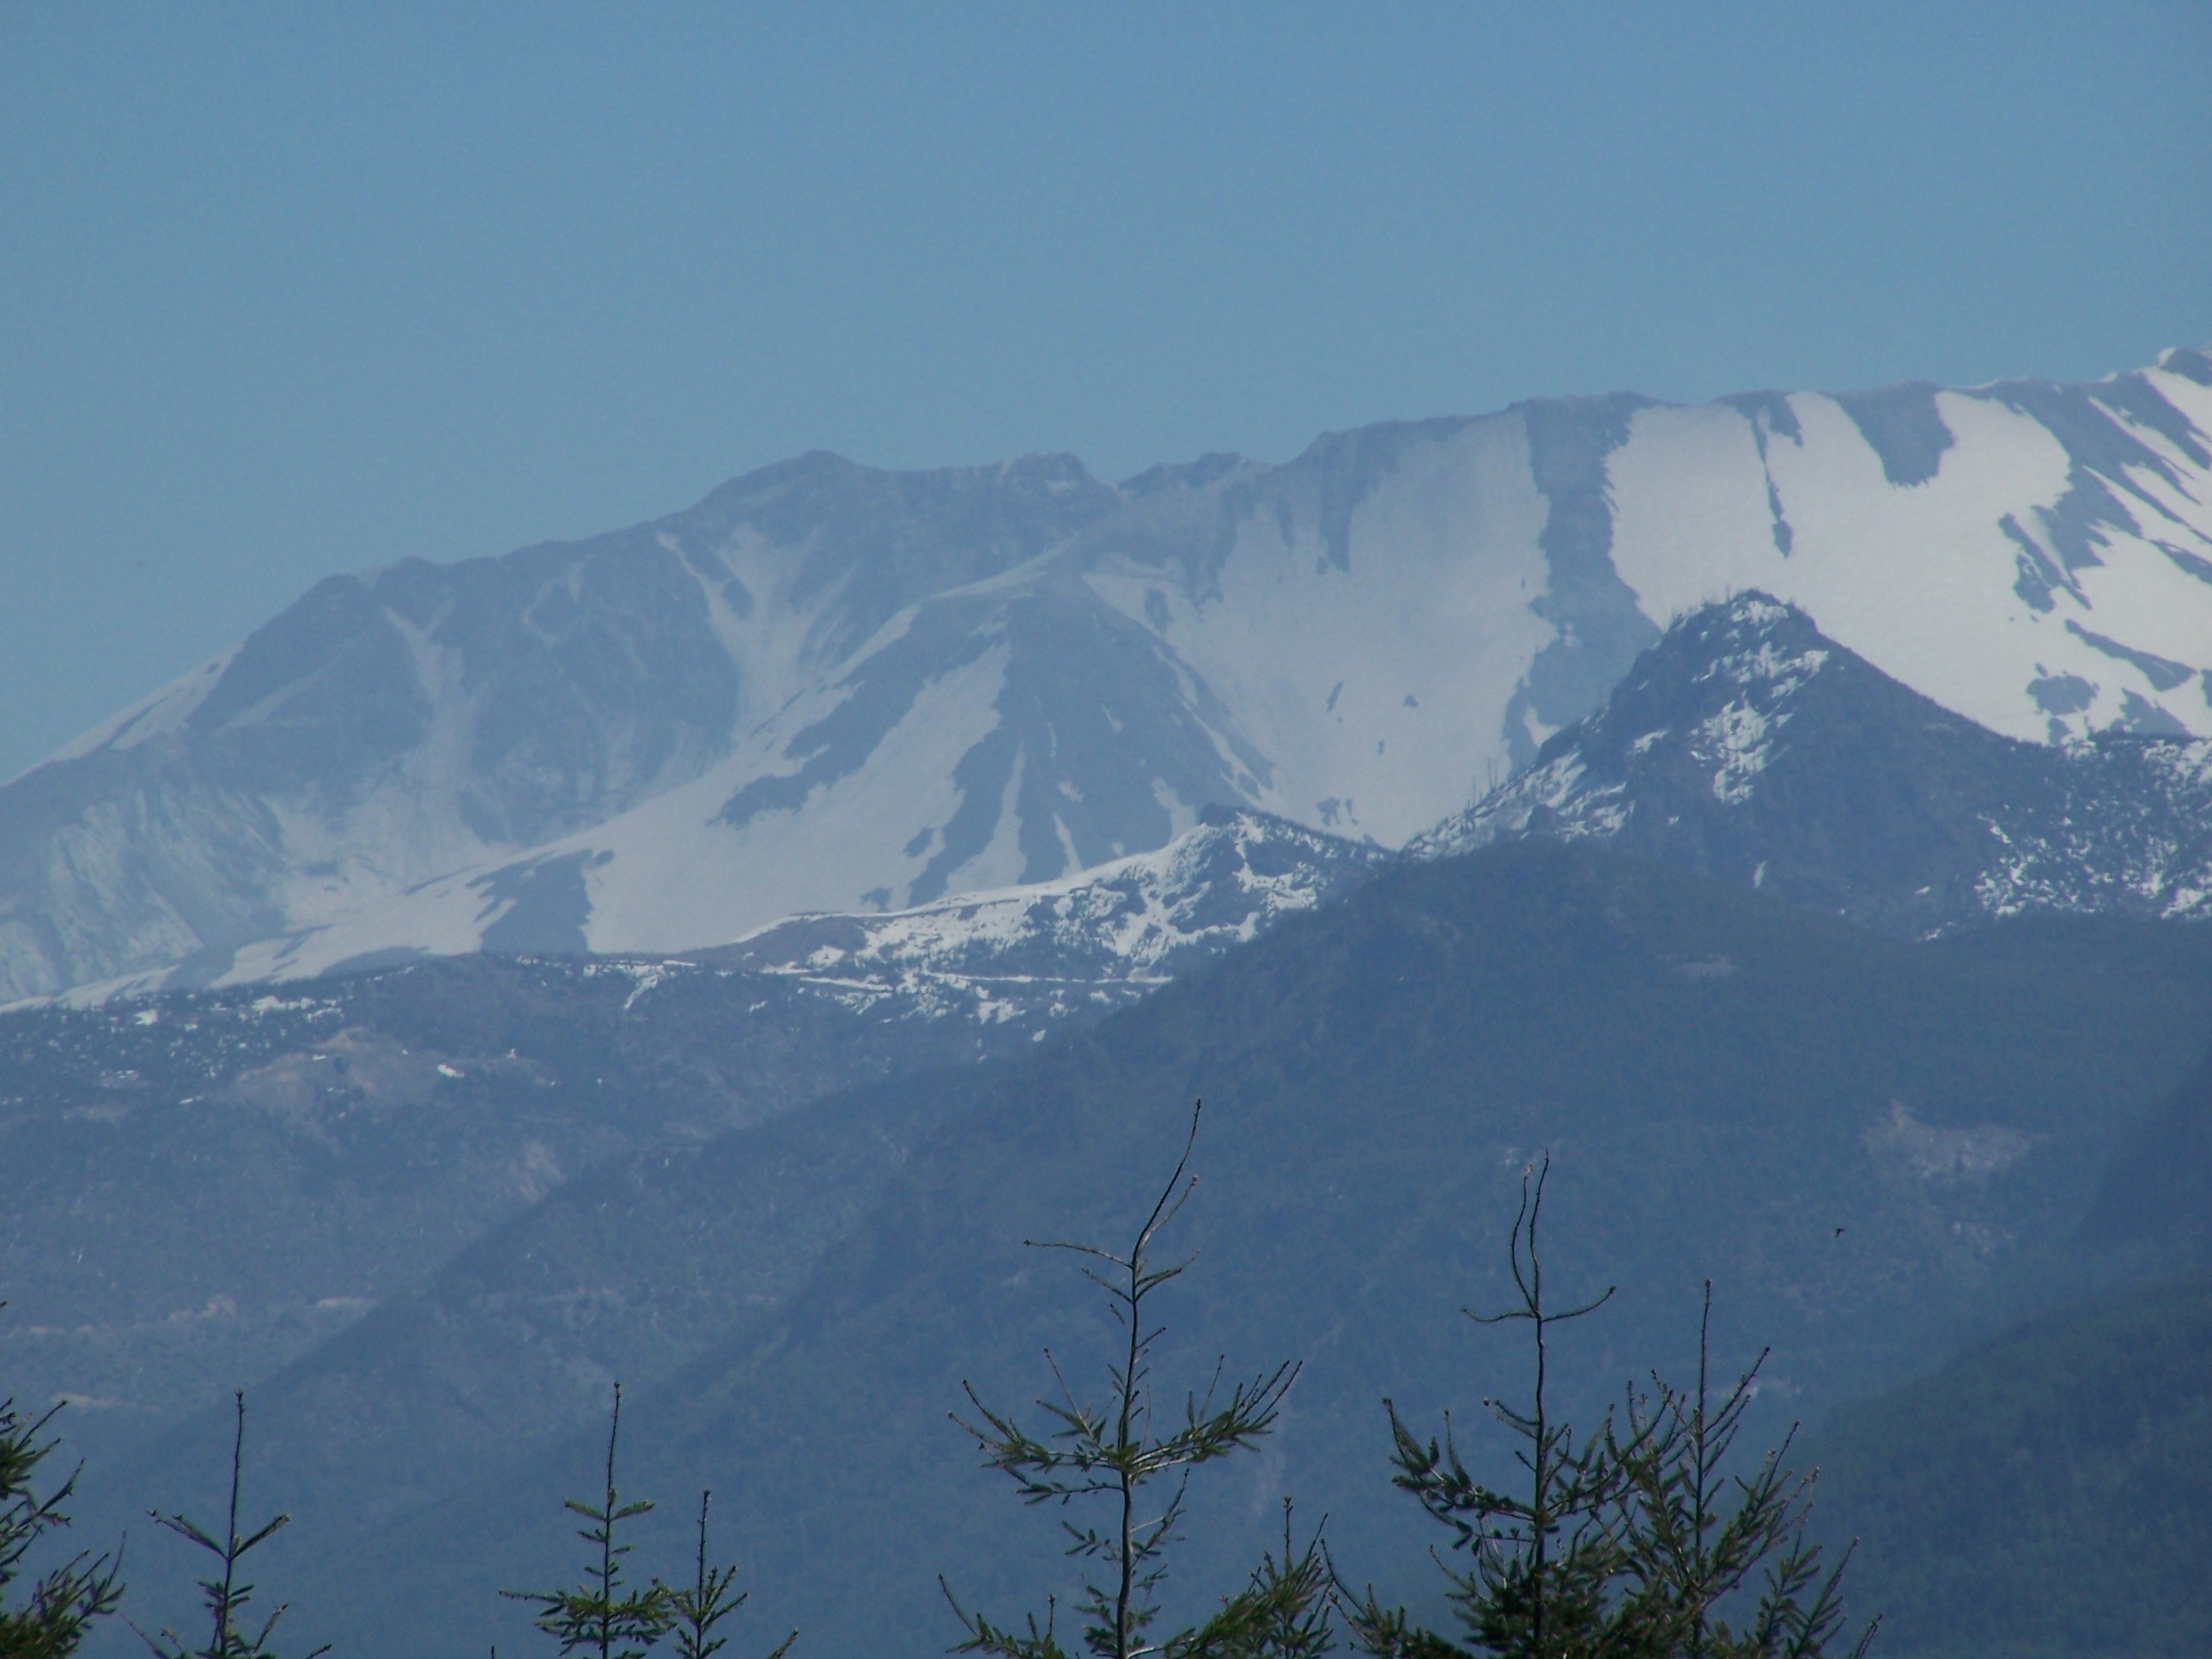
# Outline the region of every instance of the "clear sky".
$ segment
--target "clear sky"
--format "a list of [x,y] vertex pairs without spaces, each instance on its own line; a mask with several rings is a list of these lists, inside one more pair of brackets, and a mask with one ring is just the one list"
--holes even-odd
[[1684,401],[1749,388],[2095,376],[2212,337],[2212,3],[1562,4],[1033,4],[101,6],[11,0],[0,22],[0,776],[240,638],[321,575],[416,555],[445,561],[621,525],[684,506],[726,477],[815,447],[900,467],[1071,449],[1108,477],[1214,449],[1284,459],[1320,432],[1389,417],[1484,410],[1530,395],[1632,389]]

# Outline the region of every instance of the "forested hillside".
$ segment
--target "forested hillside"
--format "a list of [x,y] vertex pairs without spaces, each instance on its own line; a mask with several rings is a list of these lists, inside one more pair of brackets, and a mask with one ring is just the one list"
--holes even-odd
[[[2115,1281],[2130,1262],[2080,1240],[2112,1148],[2201,1060],[2212,989],[2212,933],[2168,925],[2077,919],[2017,923],[1922,945],[1886,939],[1717,884],[1583,850],[1531,844],[1399,871],[1104,1023],[1018,1061],[864,1091],[836,1107],[839,1134],[866,1138],[901,1122],[881,1186],[795,1281],[757,1278],[734,1217],[720,1224],[727,1284],[761,1285],[763,1298],[698,1320],[693,1357],[633,1382],[629,1483],[671,1504],[711,1484],[769,1627],[802,1624],[825,1649],[933,1653],[952,1635],[933,1575],[957,1567],[975,1595],[1002,1601],[1054,1580],[1058,1548],[998,1499],[946,1414],[967,1377],[994,1398],[1026,1399],[1048,1383],[1038,1351],[1091,1358],[1103,1331],[1081,1287],[1020,1241],[1115,1233],[1157,1186],[1195,1096],[1208,1102],[1187,1234],[1199,1263],[1169,1303],[1163,1376],[1304,1358],[1282,1430],[1246,1472],[1206,1489],[1188,1589],[1256,1555],[1285,1492],[1329,1528],[1344,1568],[1411,1597],[1433,1594],[1419,1528],[1387,1484],[1381,1396],[1427,1421],[1449,1407],[1468,1422],[1512,1360],[1456,1314],[1498,1297],[1502,1241],[1522,1171],[1544,1147],[1555,1156],[1554,1272],[1566,1287],[1620,1286],[1615,1304],[1560,1349],[1562,1400],[1587,1415],[1648,1364],[1679,1374],[1694,1337],[1698,1282],[1715,1280],[1717,1365],[1772,1347],[1753,1433],[1771,1439],[1852,1395],[1897,1384],[2006,1316]],[[397,1306],[367,1319],[338,1352],[260,1390],[270,1497],[299,1513],[278,1561],[310,1618],[334,1632],[372,1627],[395,1654],[522,1639],[492,1588],[541,1580],[561,1559],[560,1497],[588,1488],[599,1450],[587,1433],[395,1506],[380,1495],[383,1439],[352,1439],[354,1377],[395,1387],[380,1433],[402,1437],[453,1388],[495,1389],[503,1360],[426,1341],[439,1323]],[[528,1224],[557,1228],[578,1292],[623,1272],[653,1279],[655,1241],[681,1239],[687,1206],[768,1203],[640,1162],[600,1190],[621,1205]],[[188,1498],[221,1463],[224,1425],[213,1421],[115,1476],[138,1502]],[[424,1310],[447,1304],[515,1250],[496,1244],[433,1287]],[[768,1155],[757,1129],[711,1151],[731,1169]],[[795,1164],[775,1204],[819,1204]],[[149,1548],[149,1581],[174,1570]]]
[[1820,1528],[1832,1540],[1860,1540],[1854,1571],[1858,1600],[1884,1611],[1881,1651],[1906,1659],[2176,1659],[2212,1649],[2212,1275],[2200,1270],[2034,1320],[1974,1347],[1923,1381],[1844,1409],[1807,1451],[1821,1464]]

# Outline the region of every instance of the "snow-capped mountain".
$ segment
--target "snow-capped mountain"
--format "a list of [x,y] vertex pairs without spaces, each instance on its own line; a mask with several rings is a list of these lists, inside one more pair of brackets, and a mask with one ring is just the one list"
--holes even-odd
[[1136,854],[1055,882],[951,899],[889,915],[802,915],[773,926],[735,945],[694,955],[698,965],[774,975],[866,1005],[902,1005],[918,1016],[961,1015],[989,1023],[1116,1006],[1264,932],[1287,915],[1311,908],[1363,880],[1391,856],[1370,843],[1350,842],[1266,815],[1208,807],[1198,825],[1155,853]]
[[690,511],[616,534],[441,568],[414,562],[323,584],[238,648],[0,789],[0,1001],[101,981],[206,985],[472,949],[668,952],[731,940],[794,912],[907,908],[965,893],[1046,881],[1164,845],[1211,805],[1250,805],[1330,832],[1396,846],[1467,802],[1470,781],[1517,770],[1555,731],[1590,712],[1678,611],[1748,586],[1805,607],[1834,640],[1949,711],[2011,737],[2051,742],[2100,730],[2212,735],[2212,356],[2177,350],[2152,368],[2090,385],[1753,395],[1686,409],[1625,397],[1535,402],[1486,417],[1384,425],[1325,438],[1284,466],[1218,456],[1103,484],[1066,456],[965,471],[892,475],[814,455],[730,483]]
[[1413,857],[1443,857],[1502,842],[1535,838],[1583,839],[1759,889],[1890,931],[1924,936],[1966,921],[2037,911],[2096,912],[2165,917],[2212,917],[2212,740],[2111,732],[2049,745],[2002,737],[1949,713],[1824,635],[1805,612],[1754,592],[1681,617],[1637,663],[1601,710],[1552,737],[1531,769],[1410,844]]

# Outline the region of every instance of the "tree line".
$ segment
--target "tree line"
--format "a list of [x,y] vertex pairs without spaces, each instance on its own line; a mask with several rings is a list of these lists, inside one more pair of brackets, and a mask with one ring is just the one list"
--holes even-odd
[[[1840,1591],[1849,1553],[1830,1562],[1807,1532],[1814,1475],[1790,1468],[1790,1438],[1756,1456],[1735,1455],[1764,1357],[1723,1387],[1709,1373],[1710,1283],[1700,1318],[1695,1381],[1679,1387],[1652,1374],[1596,1423],[1579,1429],[1554,1411],[1550,1346],[1556,1327],[1594,1316],[1613,1292],[1564,1308],[1547,1296],[1540,1241],[1548,1157],[1525,1170],[1507,1248],[1514,1297],[1503,1310],[1466,1315],[1479,1326],[1519,1331],[1528,1372],[1519,1397],[1484,1401],[1512,1443],[1516,1478],[1493,1486],[1467,1467],[1449,1422],[1425,1432],[1383,1401],[1392,1436],[1391,1479],[1439,1528],[1438,1562],[1455,1629],[1433,1630],[1340,1573],[1319,1529],[1298,1541],[1293,1505],[1284,1500],[1282,1539],[1195,1625],[1162,1628],[1162,1589],[1186,1529],[1188,1484],[1195,1470],[1254,1449],[1273,1431],[1301,1367],[1295,1362],[1175,1390],[1155,1376],[1153,1297],[1192,1265],[1160,1253],[1163,1236],[1191,1198],[1200,1109],[1194,1106],[1179,1158],[1127,1249],[1060,1239],[1029,1243],[1067,1256],[1104,1300],[1118,1334],[1100,1379],[1079,1386],[1047,1354],[1054,1389],[1027,1421],[966,1386],[952,1418],[1024,1503],[1054,1514],[1078,1573],[1073,1589],[1006,1619],[964,1604],[950,1578],[939,1583],[960,1633],[948,1651],[1006,1659],[1314,1659],[1338,1650],[1398,1659],[1863,1659],[1876,1628],[1849,1626]],[[614,1385],[601,1492],[567,1501],[585,1557],[574,1584],[500,1593],[534,1608],[533,1624],[566,1656],[641,1659],[665,1643],[678,1659],[708,1659],[730,1644],[729,1621],[745,1604],[735,1564],[714,1560],[708,1541],[712,1492],[700,1493],[692,1562],[673,1580],[635,1572],[627,1529],[655,1506],[617,1488],[622,1394]],[[123,1601],[120,1552],[80,1552],[23,1583],[33,1547],[65,1528],[76,1474],[44,1481],[55,1412],[33,1416],[0,1401],[0,1659],[68,1659]],[[180,1514],[153,1516],[208,1558],[198,1646],[171,1630],[139,1634],[156,1659],[276,1659],[281,1605],[256,1623],[245,1558],[290,1522],[289,1515],[240,1528],[246,1409],[238,1393],[227,1519],[213,1531]],[[799,1634],[792,1631],[764,1658],[786,1659]]]

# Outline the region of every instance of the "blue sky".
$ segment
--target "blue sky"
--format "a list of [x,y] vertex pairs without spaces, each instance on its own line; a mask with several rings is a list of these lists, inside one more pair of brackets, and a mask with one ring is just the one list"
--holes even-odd
[[450,560],[621,525],[687,504],[726,477],[814,447],[903,467],[1067,448],[1109,477],[1213,449],[1283,459],[1324,429],[1618,388],[1688,401],[1739,389],[2095,376],[2212,337],[2212,13],[2206,3],[1736,5],[404,6],[6,7],[0,22],[0,776],[240,637],[322,574],[415,556]]

